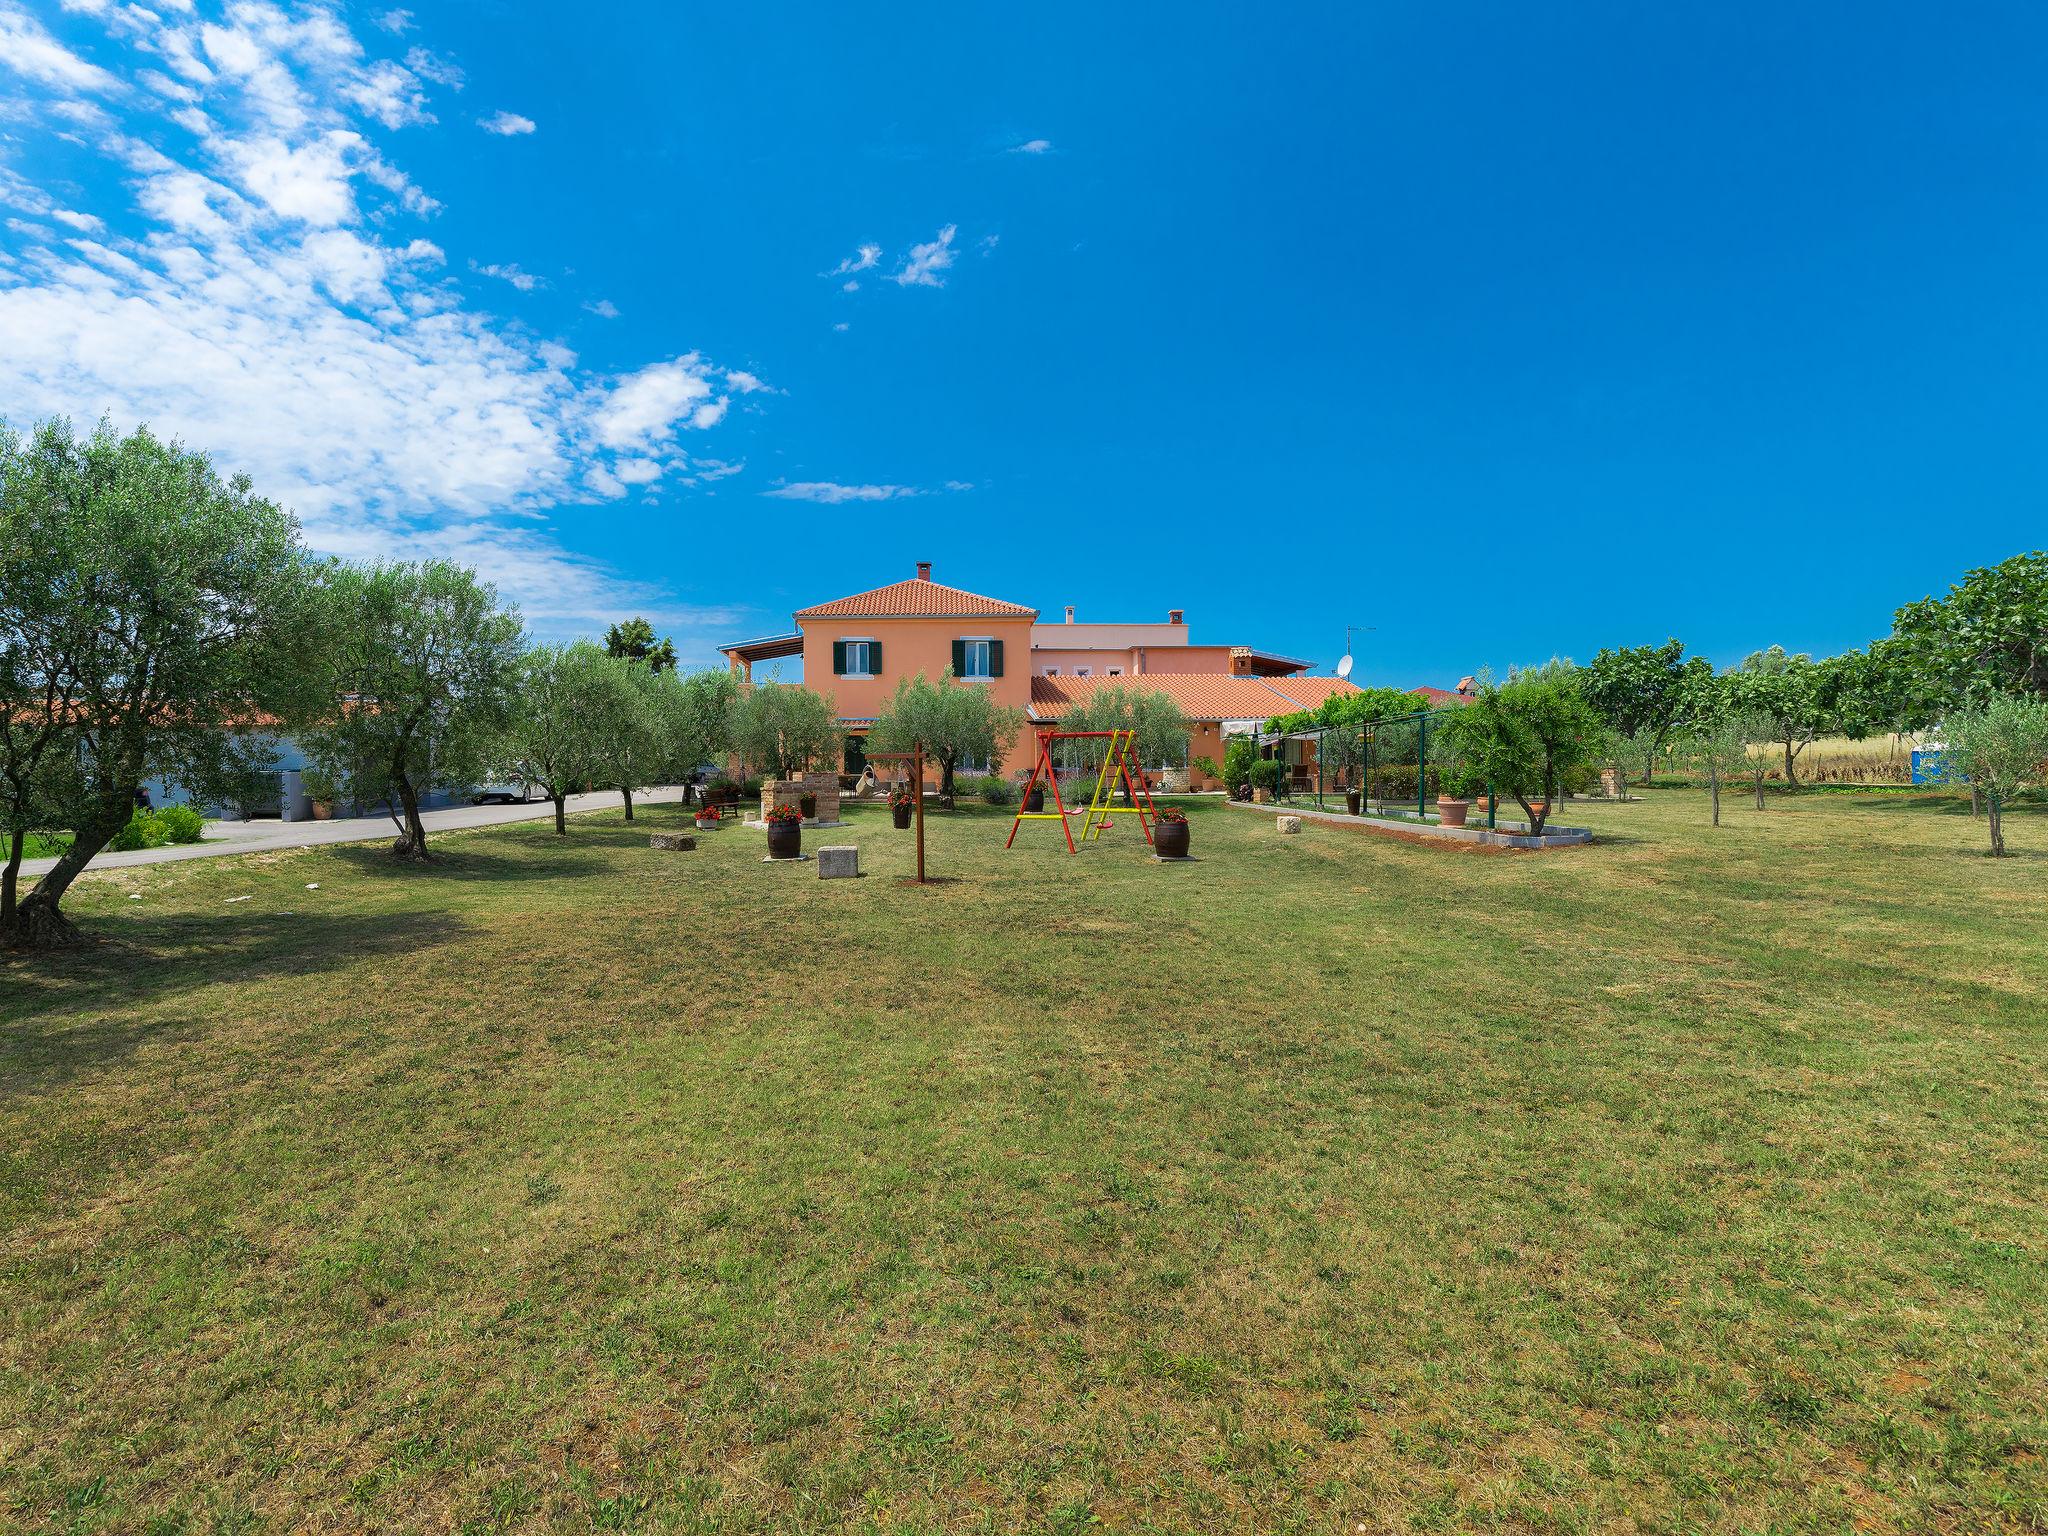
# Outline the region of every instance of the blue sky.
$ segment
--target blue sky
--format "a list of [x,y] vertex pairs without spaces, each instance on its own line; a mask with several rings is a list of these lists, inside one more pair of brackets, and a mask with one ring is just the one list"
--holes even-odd
[[644,611],[701,662],[721,640],[784,628],[792,608],[935,566],[939,579],[1089,619],[1155,618],[1183,606],[1197,636],[1334,662],[1353,623],[1361,679],[1408,684],[1674,634],[1724,663],[1769,642],[1826,653],[1882,634],[1894,606],[2042,540],[2047,12],[2024,6],[1417,7],[1097,7],[301,6],[0,2],[0,415],[151,420],[298,509],[316,546],[351,556],[450,554],[480,566],[550,635]]

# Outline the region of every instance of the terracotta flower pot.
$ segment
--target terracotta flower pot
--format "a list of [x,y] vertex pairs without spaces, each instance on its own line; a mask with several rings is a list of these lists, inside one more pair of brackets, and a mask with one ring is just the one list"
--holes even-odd
[[1190,826],[1186,820],[1175,821],[1161,820],[1153,828],[1155,854],[1162,858],[1187,858],[1190,845]]
[[767,834],[769,856],[776,859],[792,859],[799,856],[801,847],[801,824],[793,821],[773,821],[768,823]]
[[1471,808],[1471,801],[1440,795],[1437,800],[1439,823],[1442,827],[1460,828],[1466,825],[1468,814]]

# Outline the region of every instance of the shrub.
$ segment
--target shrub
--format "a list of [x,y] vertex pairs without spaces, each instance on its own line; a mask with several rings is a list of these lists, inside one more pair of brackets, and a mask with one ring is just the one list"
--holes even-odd
[[135,851],[163,846],[169,838],[154,813],[137,809],[129,821],[107,844],[109,851],[120,852]]
[[761,793],[764,781],[761,775],[756,774],[747,776],[741,787],[741,791],[744,796],[749,798],[756,797]]
[[200,814],[189,805],[178,804],[165,807],[154,813],[155,819],[164,834],[164,840],[172,844],[193,844],[202,841],[204,830],[204,821]]
[[1249,782],[1254,789],[1274,790],[1279,786],[1284,765],[1274,759],[1260,759],[1251,764],[1248,773]]
[[990,775],[979,782],[979,793],[986,804],[999,807],[1011,804],[1015,798],[1015,793],[1011,785],[1000,776]]
[[1226,742],[1225,748],[1223,777],[1227,787],[1233,793],[1241,786],[1248,783],[1251,767],[1257,759],[1256,749],[1247,738],[1235,737]]

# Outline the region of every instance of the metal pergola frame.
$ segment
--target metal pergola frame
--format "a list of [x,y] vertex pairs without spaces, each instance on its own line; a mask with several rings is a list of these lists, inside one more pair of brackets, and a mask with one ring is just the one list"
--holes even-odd
[[[1423,709],[1345,725],[1321,725],[1289,731],[1261,731],[1255,727],[1250,735],[1254,750],[1262,753],[1269,745],[1279,750],[1285,770],[1285,743],[1295,740],[1313,740],[1316,744],[1316,775],[1313,793],[1318,809],[1323,809],[1327,790],[1325,739],[1331,735],[1357,732],[1360,739],[1360,767],[1358,771],[1362,795],[1362,809],[1369,809],[1374,745],[1382,728],[1413,725],[1416,730],[1416,818],[1428,818],[1427,774],[1430,721],[1448,712],[1443,709]],[[1293,774],[1283,772],[1275,792],[1278,799],[1293,800]],[[1496,828],[1498,804],[1490,783],[1487,788],[1487,828]]]

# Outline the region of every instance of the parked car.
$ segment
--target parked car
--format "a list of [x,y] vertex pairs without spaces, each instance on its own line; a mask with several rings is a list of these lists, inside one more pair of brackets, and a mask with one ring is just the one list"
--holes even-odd
[[531,786],[525,780],[506,783],[493,783],[480,786],[471,794],[470,803],[474,805],[499,804],[507,805],[529,803],[536,798]]

